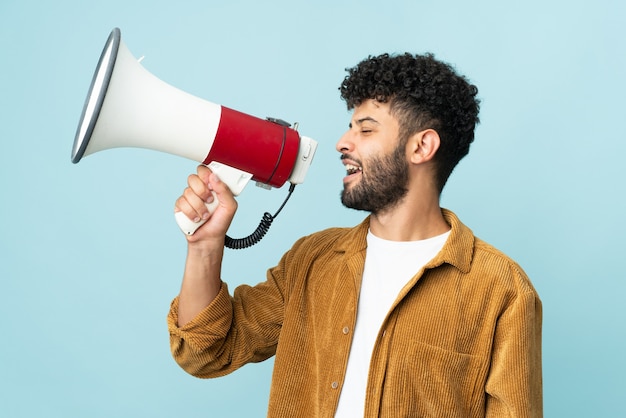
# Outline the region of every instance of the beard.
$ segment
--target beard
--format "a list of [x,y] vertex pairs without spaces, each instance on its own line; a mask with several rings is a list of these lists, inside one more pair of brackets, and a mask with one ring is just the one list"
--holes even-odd
[[[360,181],[350,187],[345,186],[341,194],[341,200],[343,205],[349,208],[367,211],[376,214],[391,208],[400,202],[408,192],[407,186],[408,182],[408,164],[405,159],[405,147],[401,141],[397,148],[389,154],[378,157],[372,157],[366,160],[366,169],[362,171]],[[362,168],[364,166],[359,162]]]

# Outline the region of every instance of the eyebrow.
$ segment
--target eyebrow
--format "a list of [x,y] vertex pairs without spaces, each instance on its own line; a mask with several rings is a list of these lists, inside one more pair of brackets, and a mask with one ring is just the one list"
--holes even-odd
[[[363,124],[365,122],[371,122],[377,124],[379,124],[379,122],[373,118],[369,116],[362,118],[355,121],[356,124],[359,125]],[[349,123],[349,128],[352,128],[352,122]]]

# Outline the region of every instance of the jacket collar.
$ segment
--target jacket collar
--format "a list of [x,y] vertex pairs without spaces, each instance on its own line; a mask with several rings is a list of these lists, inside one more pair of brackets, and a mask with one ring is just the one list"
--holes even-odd
[[[455,267],[465,274],[469,271],[472,260],[474,249],[475,238],[471,229],[464,225],[452,211],[442,208],[442,213],[446,221],[451,227],[450,234],[444,246],[437,256],[427,264],[426,268],[433,268],[446,263]],[[360,252],[365,250],[367,246],[366,241],[367,233],[369,229],[370,217],[368,216],[358,225],[353,228],[348,229],[345,236],[335,244],[334,250],[340,252],[344,252],[349,255]]]
[[464,225],[452,211],[442,208],[442,213],[446,221],[451,227],[451,232],[443,248],[435,258],[428,263],[427,268],[435,267],[445,263],[451,264],[464,273],[469,272],[474,251],[475,238],[471,229]]

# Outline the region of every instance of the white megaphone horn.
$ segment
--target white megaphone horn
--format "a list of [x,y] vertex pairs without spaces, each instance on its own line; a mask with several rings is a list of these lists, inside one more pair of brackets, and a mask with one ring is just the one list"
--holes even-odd
[[[76,164],[84,156],[103,150],[119,147],[135,147],[156,150],[184,157],[208,165],[237,196],[251,179],[266,188],[280,187],[287,181],[291,182],[290,195],[294,186],[303,182],[316,150],[317,142],[299,134],[291,125],[278,119],[261,119],[196,97],[171,86],[148,72],[129,51],[121,39],[121,31],[117,27],[110,33],[95,71],[74,140],[71,161]],[[193,234],[205,221],[194,223],[180,212],[176,214],[176,222],[186,234]],[[217,203],[215,198],[208,210],[213,211]],[[235,246],[230,248],[243,248],[253,243]],[[265,225],[269,226],[266,212]]]

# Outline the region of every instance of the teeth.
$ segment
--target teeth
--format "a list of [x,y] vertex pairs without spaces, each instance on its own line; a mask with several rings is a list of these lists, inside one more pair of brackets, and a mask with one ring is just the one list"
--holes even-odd
[[348,174],[353,174],[362,170],[361,167],[355,166],[350,164],[346,164],[346,167],[345,165]]

